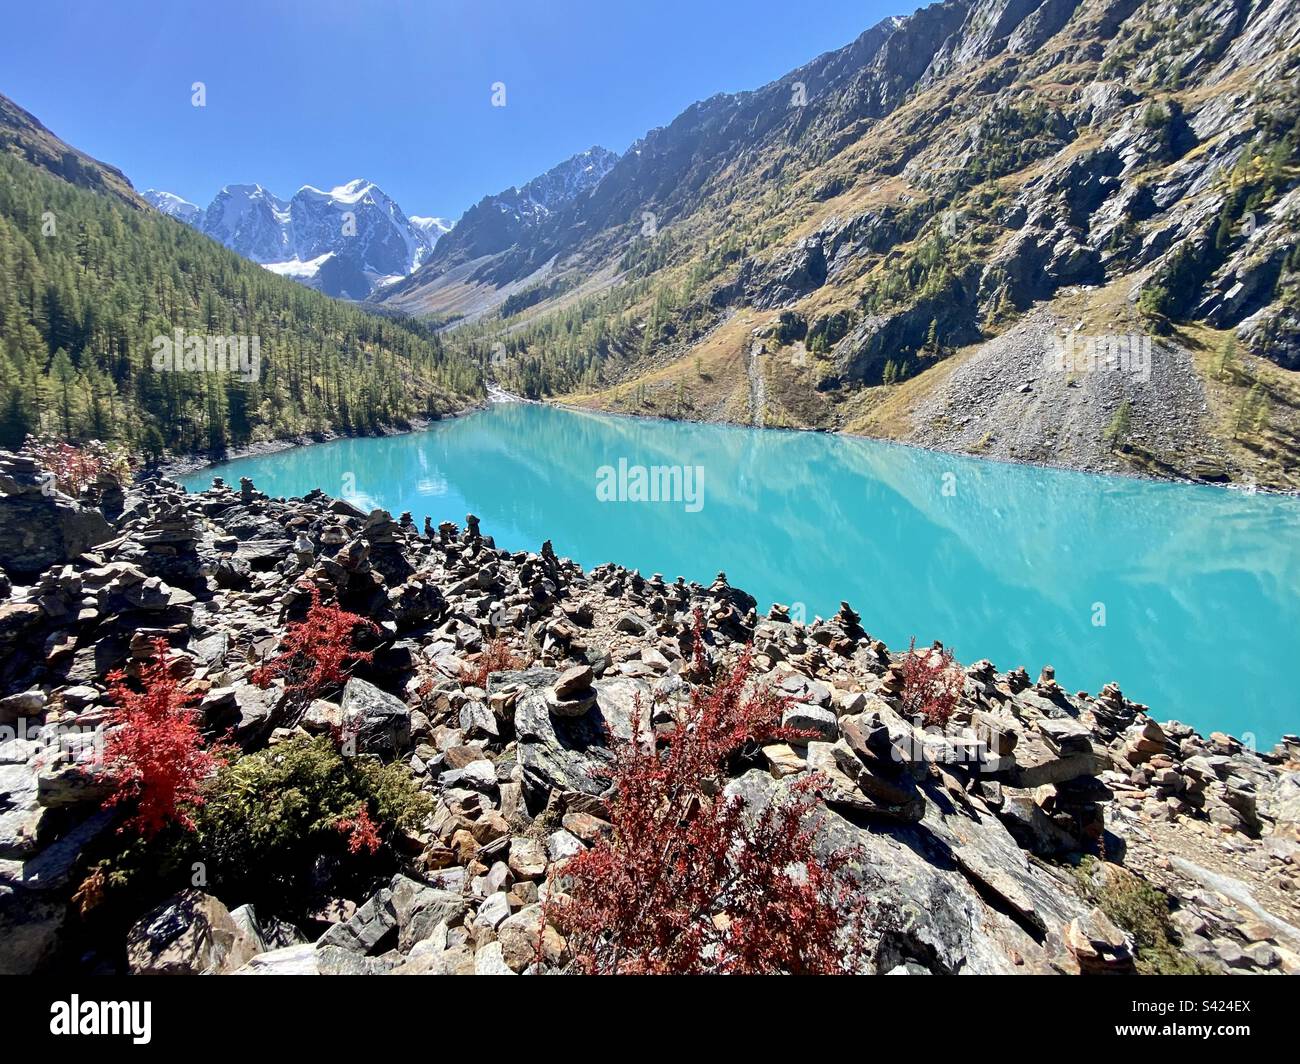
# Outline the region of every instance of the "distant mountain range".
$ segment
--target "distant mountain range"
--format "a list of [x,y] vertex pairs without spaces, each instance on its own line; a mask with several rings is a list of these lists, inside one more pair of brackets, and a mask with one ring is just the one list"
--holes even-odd
[[189,225],[253,261],[333,296],[362,300],[377,288],[407,275],[427,259],[435,244],[452,226],[441,218],[409,217],[376,184],[359,179],[327,191],[304,185],[287,201],[258,184],[238,184],[223,186],[206,210],[169,192],[147,189],[142,195],[155,208]]
[[[150,189],[141,194],[151,205],[278,274],[292,278],[332,296],[361,300],[388,288],[420,269],[455,224],[439,217],[409,216],[374,183],[359,179],[325,192],[307,184],[285,201],[259,184],[233,184],[222,187],[206,210],[170,192]],[[464,215],[464,239],[451,241],[438,272],[460,262],[516,245],[556,213],[590,191],[613,166],[619,157],[604,148],[594,147],[576,155],[529,182],[484,199]]]
[[[843,430],[989,457],[1085,468],[1300,488],[1300,3],[1265,0],[944,0],[869,28],[855,40],[751,91],[710,96],[644,136],[621,155],[592,147],[522,185],[482,199],[454,225],[408,216],[374,184],[358,180],[326,192],[307,186],[285,201],[257,185],[228,185],[205,210],[165,193],[147,192],[149,203],[275,272],[376,309],[428,319],[452,355],[482,365],[485,339],[504,348],[491,364],[496,383],[531,397],[571,395],[575,402],[632,414]],[[85,157],[8,102],[0,111],[0,148],[77,185],[145,207],[121,173]]]

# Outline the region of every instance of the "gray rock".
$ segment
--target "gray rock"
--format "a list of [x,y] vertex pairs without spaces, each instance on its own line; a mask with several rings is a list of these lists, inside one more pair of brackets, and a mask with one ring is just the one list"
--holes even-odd
[[241,967],[235,970],[232,974],[237,975],[319,975],[321,954],[313,942],[288,946],[261,953],[251,958]]
[[354,953],[372,956],[382,953],[398,940],[398,921],[393,899],[393,890],[386,886],[365,902],[347,921],[333,925],[316,941],[317,948],[334,947]]
[[268,915],[264,917],[258,914],[252,905],[246,904],[230,911],[231,918],[250,942],[257,946],[257,952],[262,953],[297,945],[308,944],[306,939],[298,928],[276,917]]
[[38,687],[27,691],[10,695],[0,699],[0,725],[12,725],[20,718],[34,718],[43,715],[47,700],[45,695]]
[[466,703],[459,712],[459,726],[470,738],[482,736],[493,738],[499,738],[499,729],[496,718],[486,704],[480,701],[475,700]]
[[397,697],[356,676],[348,680],[343,692],[342,703],[345,736],[352,741],[356,753],[367,753],[389,758],[398,756],[409,747],[411,739],[410,708]]
[[1216,954],[1221,961],[1230,968],[1239,969],[1248,969],[1255,966],[1253,958],[1234,940],[1224,937],[1213,939],[1212,944]]
[[494,940],[481,947],[475,952],[474,961],[474,975],[512,975],[516,974],[504,960],[501,942]]
[[553,716],[546,692],[533,687],[521,693],[516,703],[514,725],[518,741],[518,760],[523,773],[524,792],[531,809],[543,807],[551,790],[577,791],[593,795],[602,794],[608,787],[607,769],[612,761],[609,738],[626,741],[631,738],[631,724],[638,698],[642,707],[640,717],[643,734],[649,734],[650,688],[643,680],[626,678],[595,681],[596,703],[580,717]]
[[546,840],[546,851],[550,862],[560,862],[583,851],[584,848],[580,840],[566,830],[560,829],[550,834]]
[[394,877],[391,886],[391,903],[398,930],[397,949],[403,953],[409,953],[413,947],[431,935],[438,926],[457,926],[463,919],[468,909],[468,901],[459,894],[425,885],[400,874]]
[[794,704],[784,711],[782,718],[782,727],[800,733],[804,742],[809,738],[815,738],[833,741],[839,736],[839,728],[837,718],[833,711],[809,704]]
[[511,908],[507,894],[503,891],[497,891],[486,898],[480,906],[474,918],[474,924],[478,927],[489,930],[493,930],[511,914]]
[[[5,476],[0,484],[0,567],[12,577],[22,580],[36,576],[51,566],[67,562],[113,537],[113,528],[98,510],[84,507],[59,492],[43,494],[39,484],[19,484]],[[4,467],[8,452],[0,452],[0,474]]]
[[[945,812],[929,801],[922,824],[866,828],[830,811],[815,824],[817,852],[826,853],[845,847],[857,848],[866,893],[880,940],[875,957],[876,969],[884,973],[913,962],[934,973],[1005,973],[1051,971],[1049,944],[1054,934],[1058,943],[1067,922],[1085,912],[1081,903],[1061,891],[1054,879],[1027,863],[1017,845],[997,820],[973,807]],[[782,793],[785,786],[757,768],[728,784],[727,793],[741,797],[755,812]],[[1007,867],[1006,880],[993,874],[993,868]],[[994,906],[984,899],[1000,895],[1004,898]]]

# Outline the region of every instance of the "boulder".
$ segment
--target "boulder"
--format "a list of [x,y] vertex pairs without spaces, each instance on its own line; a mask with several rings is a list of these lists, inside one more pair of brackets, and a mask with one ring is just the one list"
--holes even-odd
[[0,451],[0,567],[11,577],[24,582],[52,566],[65,563],[113,537],[112,527],[99,510],[83,506],[60,492],[44,490],[44,474],[26,457]]
[[473,974],[478,975],[512,975],[516,974],[510,966],[504,960],[502,943],[494,940],[482,946],[475,952]]
[[509,850],[508,865],[511,871],[521,879],[539,879],[545,874],[547,863],[545,848],[539,840],[518,836],[511,839]]
[[1134,971],[1134,956],[1129,938],[1097,907],[1083,916],[1076,917],[1067,925],[1063,937],[1065,947],[1074,956],[1083,974],[1128,974]]
[[785,710],[782,716],[782,728],[798,733],[803,741],[812,738],[834,741],[839,735],[839,728],[836,715],[833,711],[819,706],[800,703],[796,703]]
[[394,877],[391,886],[391,904],[398,930],[397,949],[403,953],[409,953],[415,945],[425,940],[440,926],[456,926],[462,921],[468,909],[468,902],[460,894],[430,886],[399,874]]
[[[1052,935],[1059,937],[1068,922],[1086,911],[1051,875],[1030,864],[996,818],[971,806],[945,812],[935,803],[927,802],[924,822],[910,825],[868,826],[859,823],[852,812],[822,814],[813,824],[815,850],[822,855],[847,848],[856,852],[855,867],[860,869],[879,939],[873,971],[887,972],[911,962],[937,974],[976,973],[1046,973],[1053,970]],[[773,780],[766,771],[754,769],[728,784],[725,793],[741,798],[755,816],[768,802],[780,798],[788,782]]]
[[316,942],[317,948],[333,947],[361,955],[375,956],[386,951],[398,941],[398,918],[394,903],[394,890],[385,886],[357,909],[348,920],[333,925]]
[[549,966],[559,965],[562,957],[564,941],[555,928],[543,922],[543,907],[537,903],[526,907],[501,922],[496,929],[497,940],[501,947],[503,961],[512,971],[519,973],[538,961]]
[[642,707],[640,719],[644,735],[649,735],[649,712],[652,702],[650,686],[643,680],[622,677],[594,682],[595,698],[590,708],[580,716],[553,715],[552,704],[544,687],[530,685],[521,692],[515,704],[514,727],[518,742],[518,761],[523,773],[524,794],[531,809],[544,807],[551,790],[574,791],[598,796],[608,788],[607,772],[614,756],[608,747],[611,738],[625,741],[631,738],[631,724],[638,698]]
[[305,943],[280,948],[254,955],[247,963],[230,973],[236,975],[321,975],[320,964],[321,955],[314,943]]
[[141,918],[129,931],[126,942],[127,960],[132,974],[175,975],[215,974],[237,970],[259,953],[260,943],[234,920],[229,910],[215,898],[194,888],[172,897]]
[[341,703],[344,722],[344,736],[354,744],[354,752],[373,754],[387,758],[397,757],[411,745],[411,710],[403,701],[363,679],[355,676],[349,679],[344,689]]

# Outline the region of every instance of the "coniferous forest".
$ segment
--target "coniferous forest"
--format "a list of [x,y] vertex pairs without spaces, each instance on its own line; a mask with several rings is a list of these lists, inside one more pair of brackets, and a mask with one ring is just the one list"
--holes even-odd
[[[71,440],[117,440],[147,453],[221,450],[253,441],[327,431],[363,433],[453,411],[483,394],[478,369],[448,353],[430,328],[365,312],[270,273],[168,217],[66,183],[8,154],[0,157],[0,446],[17,446],[29,433],[50,432]],[[154,337],[171,337],[178,328],[190,334],[258,337],[261,367],[256,381],[221,369],[178,372],[154,369]]]

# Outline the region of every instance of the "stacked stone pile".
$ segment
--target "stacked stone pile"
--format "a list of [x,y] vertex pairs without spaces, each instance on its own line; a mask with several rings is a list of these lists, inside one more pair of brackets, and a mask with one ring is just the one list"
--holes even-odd
[[[108,671],[138,669],[155,637],[169,641],[207,729],[252,751],[301,733],[350,736],[361,753],[404,764],[435,802],[432,818],[402,841],[404,869],[373,896],[335,899],[324,933],[292,928],[231,898],[189,893],[139,922],[126,951],[134,971],[519,972],[563,967],[563,942],[540,922],[549,877],[570,857],[608,833],[607,774],[615,742],[650,738],[689,709],[695,688],[750,648],[754,677],[783,700],[783,723],[795,738],[765,744],[739,769],[727,792],[760,803],[814,773],[827,811],[825,844],[858,846],[873,899],[896,916],[877,927],[873,955],[879,971],[1129,971],[1133,944],[1072,883],[1071,863],[1090,854],[1168,890],[1185,944],[1206,964],[1228,970],[1300,970],[1295,898],[1300,892],[1300,738],[1262,755],[1232,739],[1157,720],[1110,683],[1095,697],[1067,692],[1047,666],[1032,683],[1026,670],[977,661],[961,671],[962,696],[946,728],[902,714],[906,650],[890,650],[847,602],[831,617],[798,621],[779,603],[761,619],[755,601],[720,574],[707,586],[608,564],[587,571],[545,543],[536,551],[502,551],[474,520],[422,525],[314,492],[301,499],[271,499],[247,481],[191,495],[162,480],[131,488],[112,532],[98,547],[46,567],[0,604],[0,723],[103,728]],[[0,970],[30,970],[58,956],[86,845],[113,827],[102,784],[76,745],[54,757],[16,739],[0,748]],[[312,589],[373,621],[372,660],[292,720],[280,717],[281,688],[253,686],[250,675],[309,604]],[[39,472],[9,460],[0,486],[30,482]],[[148,933],[175,915],[173,938]],[[697,623],[704,629],[703,663],[693,647]],[[479,664],[501,661],[480,680]]]

